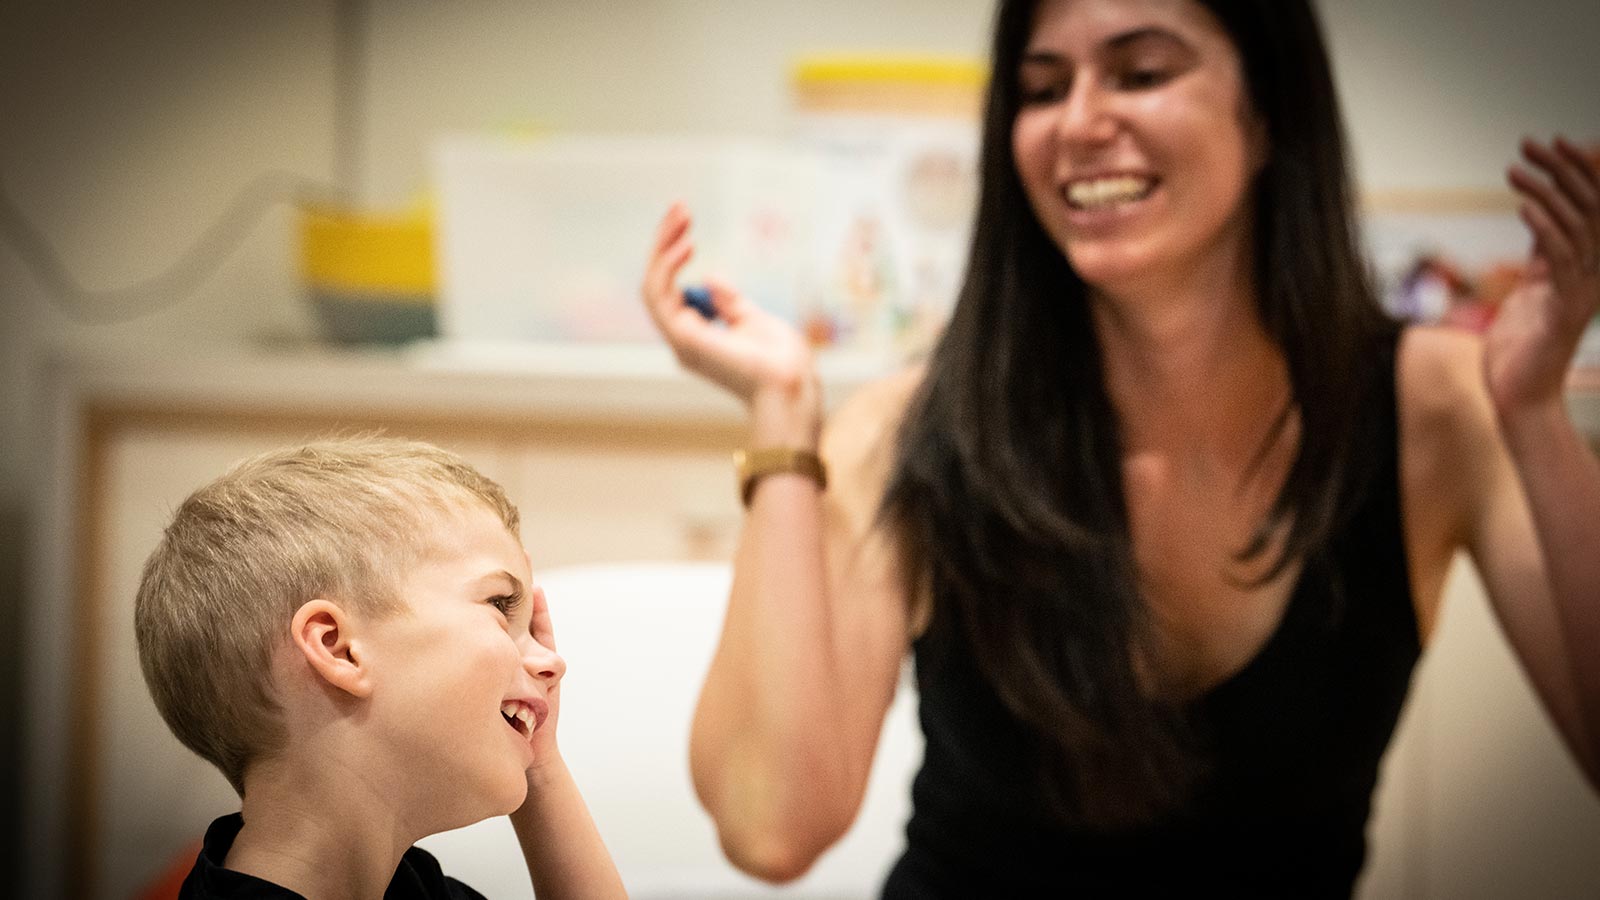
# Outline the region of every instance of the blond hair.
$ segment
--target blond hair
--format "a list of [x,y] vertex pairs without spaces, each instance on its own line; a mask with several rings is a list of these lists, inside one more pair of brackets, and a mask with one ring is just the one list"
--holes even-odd
[[242,797],[245,769],[251,762],[282,747],[287,734],[271,678],[273,651],[287,643],[292,615],[304,602],[322,596],[371,615],[389,615],[404,609],[396,579],[426,547],[429,517],[486,504],[515,535],[520,517],[499,486],[455,455],[425,443],[365,437],[323,441],[248,458],[183,501],[146,564],[135,603],[135,629],[143,674],[162,718],[184,745],[219,768]]

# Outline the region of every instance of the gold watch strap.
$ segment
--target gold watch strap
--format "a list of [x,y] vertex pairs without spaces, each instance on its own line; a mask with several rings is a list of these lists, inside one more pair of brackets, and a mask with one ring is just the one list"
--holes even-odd
[[734,461],[740,484],[741,499],[746,508],[750,505],[755,486],[763,478],[769,475],[781,473],[801,474],[815,482],[819,490],[825,490],[827,485],[826,470],[821,458],[813,451],[795,447],[766,447],[737,450],[734,454]]

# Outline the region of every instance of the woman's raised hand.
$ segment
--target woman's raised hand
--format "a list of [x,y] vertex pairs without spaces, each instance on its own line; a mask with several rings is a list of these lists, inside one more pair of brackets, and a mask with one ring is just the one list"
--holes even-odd
[[709,278],[707,286],[715,320],[710,320],[686,302],[675,280],[694,252],[689,213],[680,203],[671,206],[658,228],[641,290],[649,314],[683,366],[732,392],[759,414],[768,409],[798,418],[816,418],[821,414],[812,354],[804,338],[793,326],[749,301],[723,281]]
[[1568,140],[1559,137],[1549,146],[1525,139],[1521,149],[1527,165],[1513,165],[1508,171],[1508,181],[1523,198],[1519,213],[1535,238],[1531,258],[1522,281],[1503,303],[1485,338],[1485,371],[1491,396],[1500,412],[1561,401],[1565,377],[1585,327],[1600,306],[1600,159],[1594,159]]

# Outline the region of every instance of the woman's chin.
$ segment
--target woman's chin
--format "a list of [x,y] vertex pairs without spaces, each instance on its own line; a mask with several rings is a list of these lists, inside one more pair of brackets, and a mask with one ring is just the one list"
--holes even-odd
[[1149,276],[1153,270],[1152,261],[1149,255],[1124,246],[1107,246],[1097,244],[1089,246],[1068,246],[1067,258],[1074,271],[1085,283],[1103,290],[1114,290],[1118,285],[1131,283]]

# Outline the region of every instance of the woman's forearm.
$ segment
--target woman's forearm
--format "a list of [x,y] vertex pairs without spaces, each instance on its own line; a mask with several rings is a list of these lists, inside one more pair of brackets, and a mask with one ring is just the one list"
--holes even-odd
[[1600,463],[1578,433],[1559,398],[1547,404],[1498,411],[1501,431],[1527,498],[1578,693],[1582,722],[1586,735],[1585,766],[1594,778],[1600,775]]
[[[690,759],[698,794],[716,821],[728,857],[742,869],[769,880],[786,880],[799,874],[847,826],[855,807],[842,801],[850,795],[852,778],[842,740],[844,698],[828,591],[824,538],[823,495],[809,478],[793,473],[763,477],[754,491],[735,556],[733,582],[722,635],[696,710]],[[814,397],[759,394],[752,402],[752,446],[818,448],[818,414]]]
[[785,475],[765,478],[753,498],[735,560],[735,575],[722,635],[695,714],[691,758],[697,792],[717,824],[726,852],[737,866],[760,877],[780,881],[797,876],[848,824],[852,810],[841,809],[851,787],[840,737],[844,685],[840,684],[825,584],[821,502],[814,484],[801,476]]

